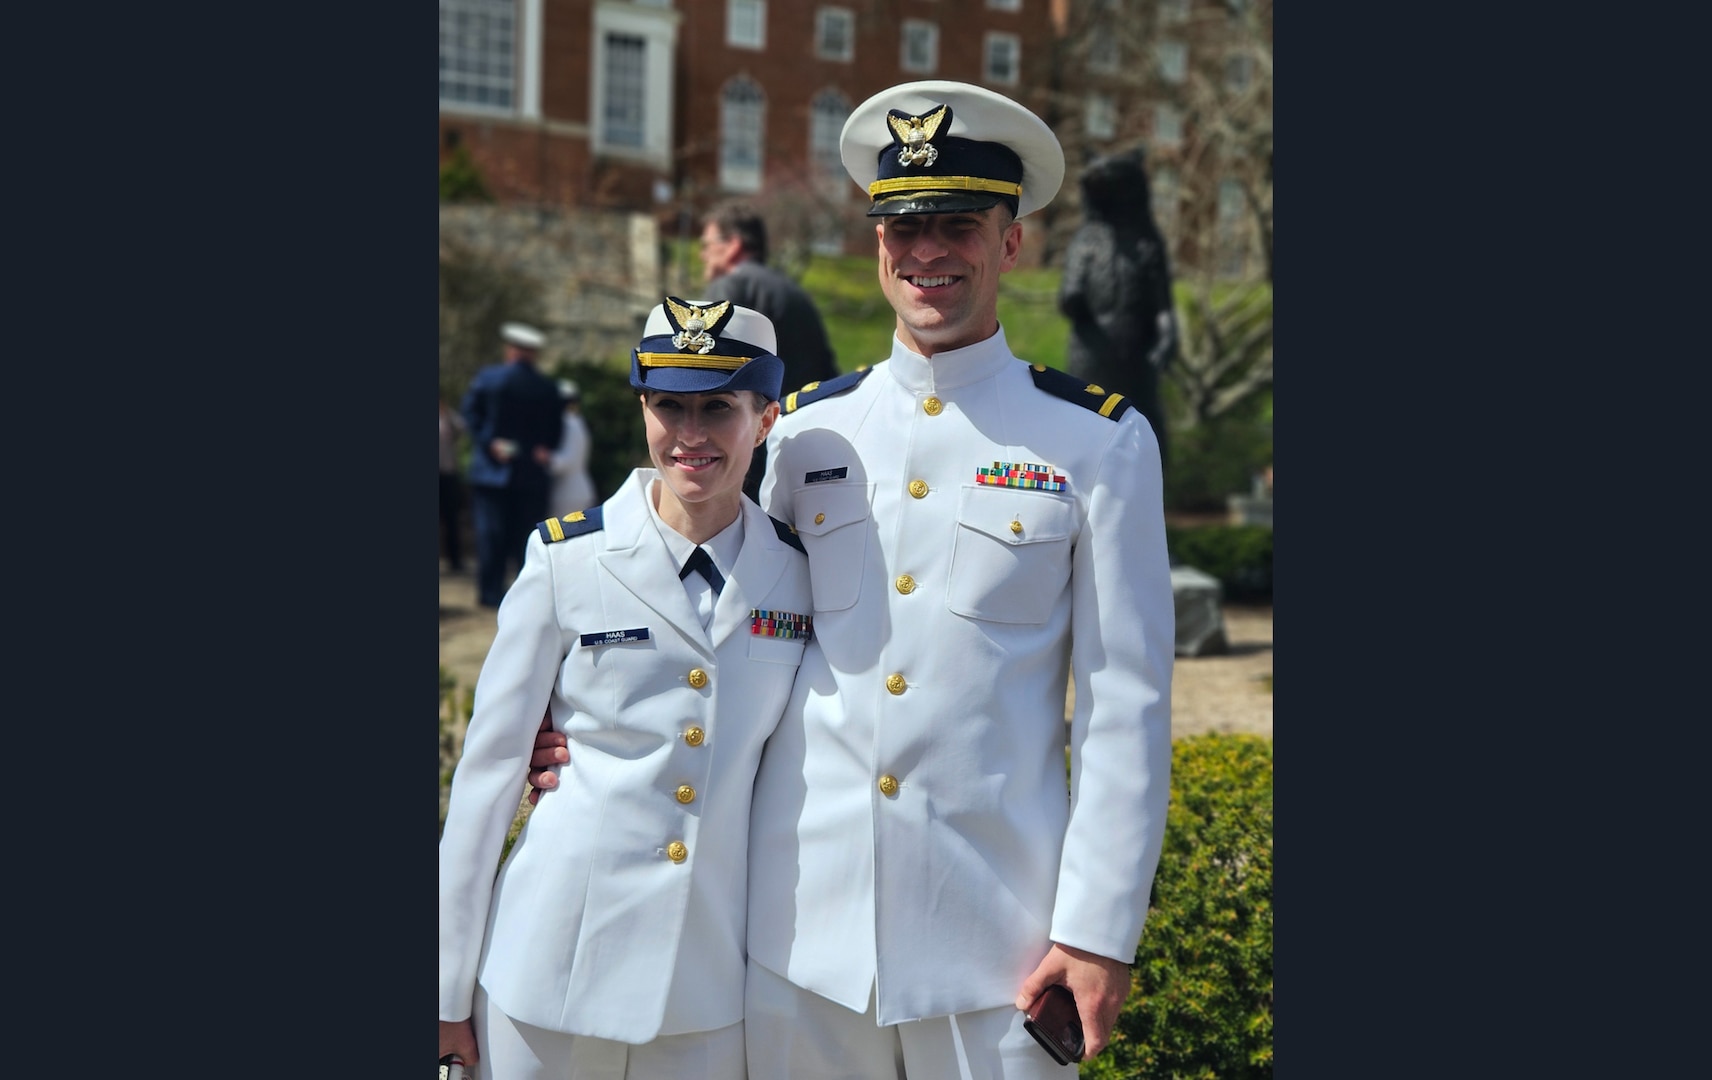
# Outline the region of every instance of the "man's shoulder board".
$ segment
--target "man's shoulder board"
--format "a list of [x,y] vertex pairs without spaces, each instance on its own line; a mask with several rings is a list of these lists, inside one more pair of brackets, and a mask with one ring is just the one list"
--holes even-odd
[[602,508],[597,506],[586,510],[574,512],[559,518],[550,518],[536,526],[545,543],[551,543],[603,529]]
[[1131,400],[1119,393],[1110,393],[1098,385],[1089,383],[1067,373],[1036,364],[1029,367],[1036,387],[1055,396],[1074,403],[1115,421],[1134,406]]
[[791,413],[803,406],[843,392],[856,386],[871,372],[872,368],[865,367],[839,376],[832,379],[808,383],[798,390],[786,395],[782,407],[783,413]]
[[805,554],[806,550],[794,528],[782,521],[769,515],[778,537],[788,545]]

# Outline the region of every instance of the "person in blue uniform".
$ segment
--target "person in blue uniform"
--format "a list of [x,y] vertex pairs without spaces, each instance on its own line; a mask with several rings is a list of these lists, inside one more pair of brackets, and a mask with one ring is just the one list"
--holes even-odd
[[557,385],[537,369],[537,358],[546,341],[540,331],[523,323],[509,322],[503,325],[504,359],[479,371],[466,391],[461,408],[473,444],[467,478],[471,494],[476,535],[478,603],[489,608],[499,606],[512,565],[521,568],[528,536],[535,523],[548,516],[549,465],[563,433],[562,405]]
[[[1123,394],[1017,358],[996,315],[999,278],[1019,263],[1026,216],[1055,197],[1064,175],[1062,149],[1048,126],[1021,104],[978,86],[934,79],[891,87],[857,106],[842,131],[843,164],[872,201],[881,289],[897,315],[888,355],[871,366],[789,394],[769,440],[760,504],[797,531],[810,559],[817,650],[806,656],[789,705],[762,758],[751,811],[747,1025],[750,1080],[832,1076],[869,1080],[1061,1077],[1061,1065],[1025,1030],[1025,1009],[1051,984],[1072,991],[1090,1057],[1103,1051],[1127,994],[1165,829],[1171,755],[1170,705],[1175,639],[1159,445],[1145,418]],[[560,797],[546,764],[568,755],[544,732],[532,759],[541,808]],[[1066,731],[1066,688],[1075,699]]]
[[[777,419],[782,370],[771,323],[750,308],[670,298],[651,312],[632,358],[631,384],[640,395],[651,467],[639,469],[601,506],[542,521],[529,533],[523,569],[498,608],[496,636],[480,674],[440,844],[440,1047],[489,1080],[541,1080],[574,1076],[742,1080],[749,801],[761,748],[782,714],[813,630],[806,558],[794,535],[740,492],[750,459]],[[544,714],[573,750],[555,799],[534,809],[501,867],[505,839],[520,805],[533,739]]]

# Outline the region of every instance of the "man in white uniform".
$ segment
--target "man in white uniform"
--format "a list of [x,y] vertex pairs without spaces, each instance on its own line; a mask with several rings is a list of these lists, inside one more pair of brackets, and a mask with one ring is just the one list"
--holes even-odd
[[[1127,992],[1164,831],[1171,751],[1169,712],[1174,633],[1158,442],[1127,398],[1014,357],[997,318],[998,279],[1018,263],[1024,216],[1051,200],[1063,179],[1062,149],[1041,119],[1005,97],[969,84],[929,80],[886,89],[855,109],[841,134],[844,166],[873,199],[881,287],[898,316],[889,359],[789,395],[770,437],[761,505],[794,528],[809,556],[816,642],[760,763],[751,815],[746,1032],[750,1080],[1061,1076],[1060,1067],[1023,1028],[1024,1008],[1052,983],[1074,992],[1089,1057],[1103,1050]],[[1073,678],[1068,798],[1063,702]],[[564,760],[544,734],[532,763]]]

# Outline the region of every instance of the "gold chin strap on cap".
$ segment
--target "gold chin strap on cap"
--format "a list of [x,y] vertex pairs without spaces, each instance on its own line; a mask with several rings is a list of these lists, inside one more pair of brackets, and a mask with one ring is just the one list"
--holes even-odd
[[883,194],[897,192],[916,194],[926,193],[929,188],[982,191],[1020,197],[1021,184],[968,176],[907,176],[873,181],[867,188],[871,198]]
[[703,368],[725,370],[735,370],[754,359],[749,357],[710,355],[700,355],[680,353],[637,353],[639,365],[644,368],[659,367]]

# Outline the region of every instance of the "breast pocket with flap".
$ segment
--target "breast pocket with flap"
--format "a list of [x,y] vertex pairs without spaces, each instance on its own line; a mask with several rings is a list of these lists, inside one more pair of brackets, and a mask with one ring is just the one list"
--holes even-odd
[[1028,624],[1044,622],[1069,580],[1075,520],[1074,503],[1064,496],[1046,492],[965,484],[960,491],[958,522],[949,579],[948,606],[957,614],[994,622]]
[[814,608],[816,612],[844,610],[855,604],[859,592],[868,536],[870,531],[872,484],[824,482],[802,486],[793,493],[795,529],[808,555]]

